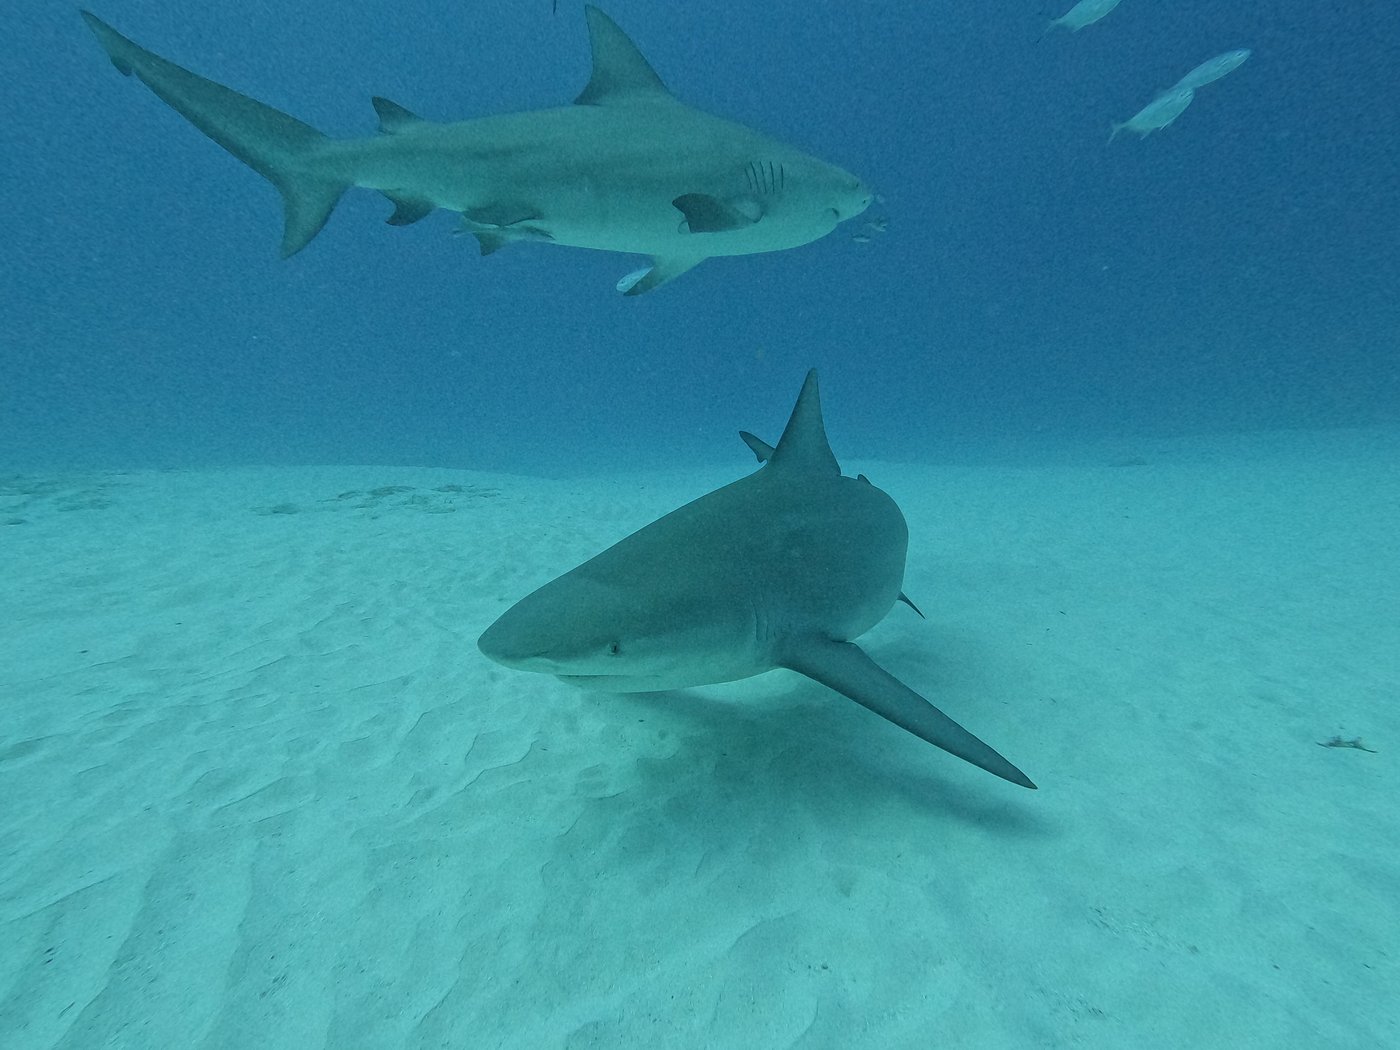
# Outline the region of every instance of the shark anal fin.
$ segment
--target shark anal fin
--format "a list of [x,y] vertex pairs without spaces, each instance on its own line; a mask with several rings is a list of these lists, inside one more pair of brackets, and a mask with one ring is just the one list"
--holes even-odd
[[434,210],[435,206],[431,201],[399,196],[393,193],[385,191],[384,195],[396,206],[394,212],[386,221],[389,225],[402,226],[410,225],[419,221],[424,218]]
[[815,680],[844,695],[933,745],[1012,783],[1031,789],[1037,787],[1024,773],[984,742],[966,730],[874,662],[856,644],[813,637],[805,637],[791,642],[791,651],[783,654],[780,664]]
[[372,104],[379,118],[379,129],[381,133],[392,134],[400,132],[417,124],[424,123],[423,118],[404,107],[386,98],[375,96],[372,100]]
[[753,226],[762,216],[761,208],[756,205],[741,207],[706,194],[698,193],[689,193],[676,197],[671,203],[684,215],[686,227],[690,233],[709,233],[730,231]]

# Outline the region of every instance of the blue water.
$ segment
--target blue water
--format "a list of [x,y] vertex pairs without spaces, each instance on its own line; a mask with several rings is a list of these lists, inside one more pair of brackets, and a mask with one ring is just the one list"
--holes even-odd
[[[741,426],[772,435],[809,365],[821,366],[833,440],[845,455],[938,458],[993,448],[1033,448],[1076,437],[1400,422],[1400,76],[1400,10],[1389,4],[1154,2],[1131,0],[1082,33],[1039,34],[1065,4],[914,3],[604,4],[682,100],[773,134],[863,176],[884,198],[866,217],[888,216],[888,233],[855,244],[862,219],[801,250],[709,262],[653,294],[624,300],[613,285],[637,260],[605,253],[524,244],[482,260],[444,214],[403,230],[382,224],[390,208],[376,193],[351,192],[307,251],[280,261],[281,206],[274,190],[110,65],[69,5],[17,0],[0,43],[7,101],[0,182],[8,205],[0,351],[0,467],[13,470],[272,463],[408,463],[558,473],[746,454],[732,435]],[[182,3],[93,0],[98,14],[144,46],[340,136],[371,133],[373,93],[444,121],[567,102],[588,78],[587,38],[579,4],[539,2]],[[1106,133],[1203,59],[1239,46],[1255,52],[1243,68],[1204,90],[1174,126],[1143,140]]]

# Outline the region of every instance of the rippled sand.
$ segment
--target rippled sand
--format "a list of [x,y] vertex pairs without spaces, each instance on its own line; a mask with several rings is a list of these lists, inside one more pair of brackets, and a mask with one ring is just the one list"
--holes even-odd
[[1393,818],[1400,734],[1400,484],[1395,435],[1356,434],[1167,446],[1031,469],[857,464],[904,507],[913,534],[906,589],[930,620],[898,607],[865,641],[879,660],[1025,769],[1042,787],[1026,793],[942,754],[817,685],[782,671],[729,686],[652,696],[595,695],[489,664],[474,639],[513,599],[649,520],[743,471],[572,482],[384,467],[2,478],[0,500],[0,1047],[28,1048],[717,1047],[1377,1047],[1397,1033],[1400,843]]

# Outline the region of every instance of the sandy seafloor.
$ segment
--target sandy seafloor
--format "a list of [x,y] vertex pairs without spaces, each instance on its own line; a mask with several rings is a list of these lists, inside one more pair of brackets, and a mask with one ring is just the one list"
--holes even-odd
[[[439,469],[351,467],[7,477],[0,526],[0,1047],[37,1048],[1065,1047],[1376,1047],[1400,1045],[1400,432],[1369,430],[1149,442],[1033,466],[921,466],[853,461],[901,503],[913,533],[906,587],[929,621],[898,607],[863,642],[875,658],[1023,767],[1041,786],[1028,793],[949,757],[809,681],[782,671],[733,685],[642,697],[593,694],[486,662],[474,639],[510,601],[645,522],[751,468],[736,441],[731,465],[674,474],[549,481]],[[1318,744],[1360,737],[1374,752]]]

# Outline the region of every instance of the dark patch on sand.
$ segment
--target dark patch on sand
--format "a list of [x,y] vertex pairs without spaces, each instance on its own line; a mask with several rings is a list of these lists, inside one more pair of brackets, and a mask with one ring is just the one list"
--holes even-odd
[[251,508],[255,513],[266,516],[343,509],[377,512],[387,509],[405,509],[428,513],[452,513],[468,501],[493,498],[500,495],[500,489],[471,485],[450,484],[426,489],[403,485],[385,485],[366,490],[349,490],[321,499],[309,506],[286,503]]
[[50,477],[40,477],[24,475],[0,476],[0,515],[6,515],[5,525],[27,524],[30,519],[21,516],[21,512],[31,513],[84,511],[105,509],[116,504],[111,492],[119,483],[111,477],[96,475],[81,475]]

